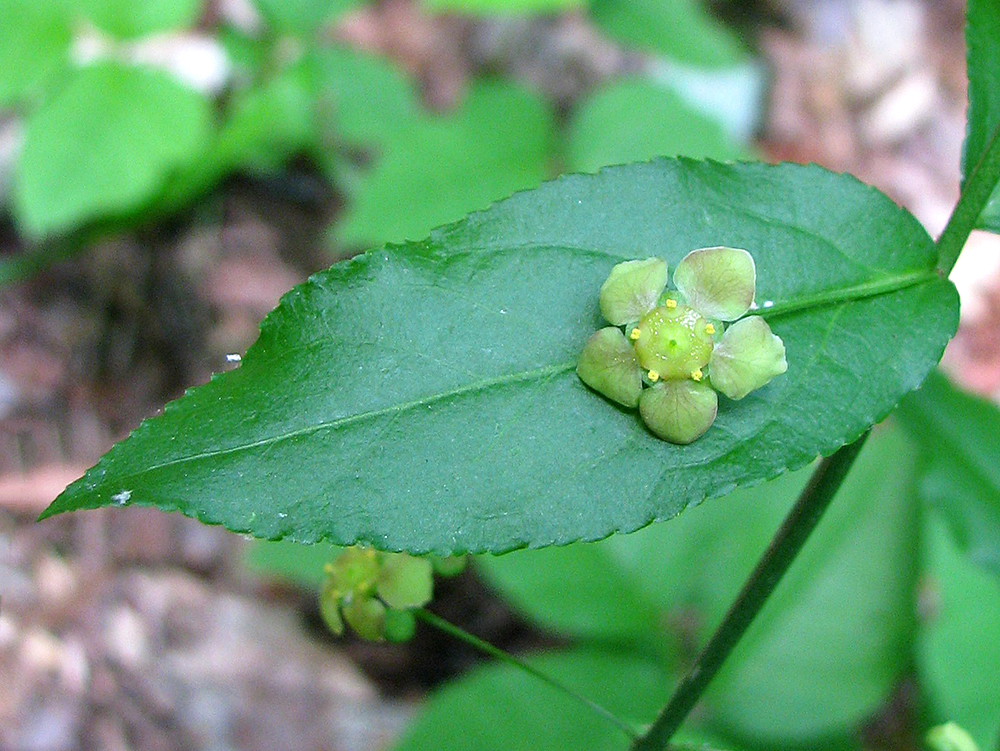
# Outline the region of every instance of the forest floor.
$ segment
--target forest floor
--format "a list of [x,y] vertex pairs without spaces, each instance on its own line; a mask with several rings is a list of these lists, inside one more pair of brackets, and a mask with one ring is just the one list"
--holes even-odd
[[[470,667],[478,658],[461,645],[424,630],[408,645],[386,646],[329,638],[318,621],[313,593],[250,573],[243,560],[248,541],[220,529],[141,507],[91,511],[35,523],[35,516],[72,480],[146,416],[229,364],[227,354],[243,352],[253,342],[259,321],[286,290],[329,262],[323,232],[337,213],[338,199],[304,167],[291,173],[297,188],[243,179],[230,180],[205,207],[154,229],[106,240],[78,258],[0,292],[0,747],[16,751],[227,749],[367,751],[384,747],[397,735],[428,689]],[[800,3],[772,1],[751,30],[770,77],[756,145],[771,160],[811,161],[859,176],[910,209],[936,236],[957,199],[965,100],[962,2],[868,0],[864,22],[847,10],[862,0]],[[429,104],[443,108],[458,97],[478,61],[469,59],[470,22],[424,18],[410,1],[392,0],[348,19],[339,32],[354,43],[390,54],[418,76]],[[617,52],[576,15],[553,20],[493,23],[472,31],[502,31],[513,56],[506,64],[511,73],[548,90],[557,101],[570,101],[595,81],[566,71],[606,71]],[[948,370],[971,389],[1000,398],[1000,237],[975,235],[955,275],[964,297],[961,330],[945,356]],[[436,611],[505,648],[517,650],[552,642],[523,623],[469,571],[438,588]],[[13,229],[0,225],[0,251],[14,246]],[[551,56],[527,54],[537,44],[548,45]],[[565,64],[542,68],[541,59]]]

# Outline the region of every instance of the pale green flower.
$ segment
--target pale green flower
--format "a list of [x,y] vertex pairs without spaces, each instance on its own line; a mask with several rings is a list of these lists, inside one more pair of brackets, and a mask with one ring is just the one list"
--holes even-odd
[[723,247],[694,249],[679,263],[673,277],[676,290],[667,291],[668,267],[659,257],[616,264],[600,290],[600,308],[605,319],[613,325],[596,332],[584,346],[576,371],[584,383],[613,401],[631,408],[638,406],[643,421],[659,438],[678,444],[690,443],[705,433],[714,421],[718,405],[717,390],[731,399],[741,399],[787,369],[783,342],[758,315],[744,318],[754,304],[756,273],[754,260],[746,250]]
[[415,625],[412,609],[422,606],[431,600],[433,577],[432,564],[430,560],[399,553],[385,553],[366,548],[355,547],[347,549],[325,568],[326,579],[320,593],[320,612],[329,629],[337,635],[343,634],[345,621],[362,638],[377,641],[402,641],[412,637]]

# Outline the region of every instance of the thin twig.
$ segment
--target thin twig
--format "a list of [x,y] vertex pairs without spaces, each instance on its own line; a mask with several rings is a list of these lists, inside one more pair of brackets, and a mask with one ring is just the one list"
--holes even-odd
[[449,635],[498,660],[520,669],[570,697],[616,727],[631,738],[635,739],[639,737],[638,731],[626,722],[592,700],[580,694],[561,682],[520,659],[467,632],[455,625],[424,609],[417,609],[414,614],[421,620]]
[[753,620],[759,612],[795,559],[840,487],[867,437],[867,433],[853,443],[844,447],[821,462],[715,633],[667,704],[648,731],[633,744],[634,751],[667,751],[671,746],[670,741]]

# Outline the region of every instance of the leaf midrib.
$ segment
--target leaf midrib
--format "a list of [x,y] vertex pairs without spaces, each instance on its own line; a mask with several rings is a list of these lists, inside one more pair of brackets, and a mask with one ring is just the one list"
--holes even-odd
[[[126,476],[133,477],[185,463],[237,453],[328,430],[335,430],[361,421],[404,412],[460,396],[496,387],[552,377],[576,369],[576,360],[476,381],[450,390],[435,393],[413,400],[326,421],[255,441],[179,457],[146,467]],[[937,274],[932,268],[886,277],[852,286],[832,289],[755,311],[766,319],[830,305],[843,304],[904,289],[937,279]]]

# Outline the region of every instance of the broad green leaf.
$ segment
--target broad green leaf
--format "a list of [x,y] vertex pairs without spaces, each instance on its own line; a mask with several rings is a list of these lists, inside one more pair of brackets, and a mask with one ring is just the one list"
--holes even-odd
[[[987,146],[1000,124],[1000,17],[1000,4],[994,0],[969,0],[967,10],[966,40],[967,44],[967,64],[969,80],[969,101],[967,133],[963,151],[962,167],[963,183],[985,151]],[[980,220],[980,227],[1000,233],[1000,189],[998,187]]]
[[365,0],[251,0],[270,26],[280,33],[303,35],[310,35],[326,22],[354,8],[364,4]]
[[17,103],[21,98],[31,94],[47,76],[66,62],[71,38],[70,18],[66,8],[59,2],[38,2],[34,0],[0,0],[0,110]]
[[325,48],[315,52],[311,57],[319,100],[317,105],[323,121],[330,123],[333,131],[330,136],[336,142],[322,145],[331,151],[341,140],[354,147],[376,146],[381,147],[401,137],[402,132],[412,127],[418,111],[415,87],[402,71],[387,60],[346,48]]
[[826,515],[783,580],[710,686],[706,699],[719,725],[743,738],[768,746],[815,741],[838,733],[849,734],[876,711],[887,698],[910,663],[914,638],[919,545],[918,504],[914,503],[912,477],[914,449],[898,431],[880,436],[864,451]]
[[376,244],[424,237],[432,227],[457,219],[519,189],[537,186],[547,175],[552,143],[553,115],[548,106],[537,97],[510,84],[481,83],[475,86],[457,112],[446,116],[421,118],[383,145],[383,152],[372,170],[364,176],[354,193],[345,216],[336,227],[338,239],[345,244],[368,247]]
[[175,29],[191,27],[197,22],[203,10],[203,0],[84,0],[78,7],[78,11],[100,29],[115,36],[125,38],[142,36]]
[[[411,552],[495,552],[600,538],[674,516],[692,504],[797,468],[852,441],[926,377],[956,327],[958,301],[953,286],[934,272],[934,245],[916,220],[872,188],[813,166],[724,165],[683,160],[662,160],[560,179],[497,204],[417,243],[388,247],[339,264],[290,292],[263,324],[261,336],[236,369],[193,391],[137,430],[54,502],[45,514],[128,502],[174,510],[263,538],[356,543]],[[674,267],[690,249],[722,244],[751,250],[757,263],[757,299],[786,347],[789,372],[737,403],[724,400],[710,432],[689,446],[673,446],[651,436],[634,412],[619,409],[584,387],[574,372],[582,345],[599,326],[598,290],[616,262],[656,254]]]
[[942,373],[934,372],[921,388],[904,400],[899,411],[904,423],[918,442],[923,454],[919,490],[924,499],[946,519],[960,547],[973,562],[1000,576],[1000,412],[995,404],[957,390]]
[[945,521],[935,512],[931,512],[926,528],[929,551],[928,571],[931,614],[921,630],[917,653],[919,677],[930,702],[936,722],[954,721],[971,733],[983,751],[1000,747],[1000,681],[997,676],[1000,663],[1000,582],[968,561],[950,534]]
[[[625,751],[629,746],[629,736],[561,692],[509,665],[494,665],[479,669],[435,694],[395,747],[399,751],[535,751],[542,749],[585,751]],[[549,654],[532,660],[533,664],[625,720],[640,723],[650,722],[668,695],[672,681],[663,667],[645,657],[610,650],[582,649],[569,652]]]
[[159,190],[168,176],[202,147],[210,131],[211,112],[206,98],[182,86],[164,72],[112,63],[103,63],[79,70],[70,81],[28,119],[25,143],[16,180],[15,206],[22,228],[37,236],[63,231],[86,221],[127,213],[138,208]]
[[455,12],[484,15],[517,15],[533,13],[553,13],[579,7],[585,4],[586,0],[422,0],[423,7],[430,12]]
[[716,21],[707,10],[703,0],[590,0],[591,15],[602,30],[614,39],[692,66],[714,68],[733,66],[747,58],[744,47],[731,31]]
[[[909,490],[911,448],[897,431],[880,430],[872,437],[832,507],[768,605],[744,645],[732,657],[732,666],[718,678],[707,701],[706,721],[752,741],[769,743],[814,742],[838,733],[844,738],[885,699],[908,664],[912,639],[917,546],[916,513]],[[672,646],[667,625],[698,624],[697,637],[703,644],[718,624],[808,478],[808,469],[704,503],[671,522],[600,542],[478,558],[477,565],[520,611],[542,625],[585,639],[623,638],[641,644],[657,633],[667,654]]]
[[736,145],[728,137],[719,123],[690,107],[674,92],[649,80],[634,78],[612,82],[582,103],[574,113],[569,127],[567,153],[569,170],[592,172],[604,166],[645,160],[657,156],[671,156],[710,157],[722,160],[747,157],[747,150]]

